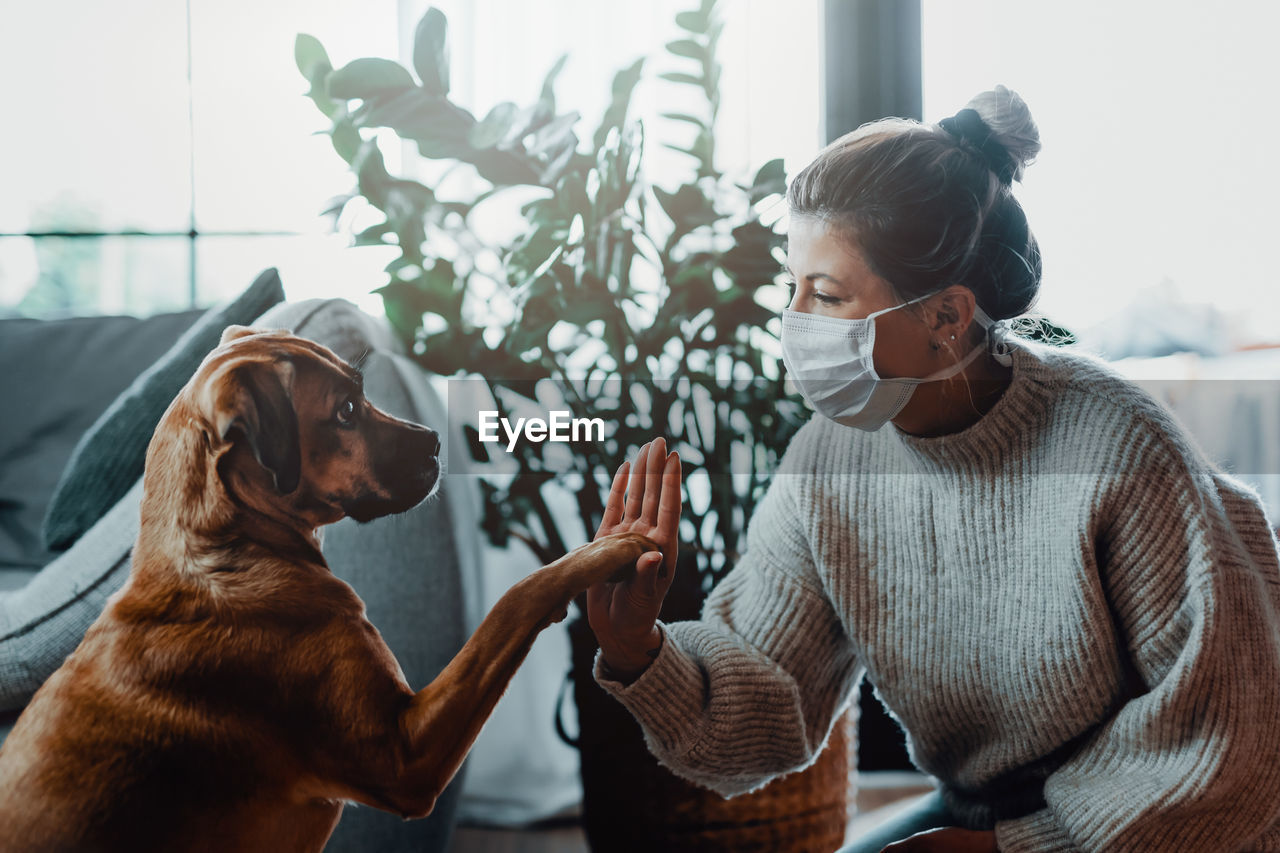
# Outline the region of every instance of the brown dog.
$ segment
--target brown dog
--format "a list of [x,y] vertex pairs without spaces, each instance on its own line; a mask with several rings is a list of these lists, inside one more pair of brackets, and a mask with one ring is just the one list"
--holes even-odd
[[77,649],[35,695],[0,751],[0,851],[319,851],[349,799],[410,817],[425,816],[454,774],[540,629],[564,615],[574,594],[625,569],[654,544],[639,535],[619,534],[586,545],[521,581],[498,602],[462,650],[431,684],[414,694],[351,587],[331,574],[320,551],[316,529],[347,515],[361,521],[410,508],[432,492],[437,479],[439,440],[434,431],[387,416],[362,398],[360,374],[325,348],[289,334],[231,327],[167,411],[148,448],[140,530],[128,582],[110,600]]

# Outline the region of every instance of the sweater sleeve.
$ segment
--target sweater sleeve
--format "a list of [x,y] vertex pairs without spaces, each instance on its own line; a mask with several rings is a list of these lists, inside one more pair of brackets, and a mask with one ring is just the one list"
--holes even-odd
[[998,844],[1005,853],[1060,851],[1240,851],[1274,825],[1280,812],[1280,569],[1276,541],[1254,492],[1200,460],[1195,450],[1155,441],[1136,475],[1118,477],[1097,541],[1098,563],[1113,611],[1119,648],[1127,652],[1133,687],[1127,697],[1066,764],[1049,776],[1044,787],[1045,808],[1022,818],[997,823]]
[[596,680],[628,708],[642,726],[649,750],[672,772],[728,797],[754,790],[780,774],[801,769],[814,761],[827,740],[835,715],[848,700],[859,674],[853,647],[817,576],[794,492],[799,475],[778,475],[749,522],[745,554],[708,597],[700,620],[662,625],[666,636],[659,655],[638,679],[628,686],[609,680],[597,657]]

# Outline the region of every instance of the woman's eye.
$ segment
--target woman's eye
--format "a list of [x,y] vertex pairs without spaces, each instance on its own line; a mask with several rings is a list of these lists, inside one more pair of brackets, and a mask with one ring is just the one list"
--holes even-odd
[[357,410],[357,406],[353,398],[347,398],[338,408],[336,415],[336,419],[339,424],[343,426],[350,426],[354,425]]
[[[841,304],[843,300],[839,297],[814,290],[811,293],[812,298],[821,304],[828,307]],[[797,282],[792,278],[789,277],[783,280],[782,284],[787,287],[793,298],[797,291]]]

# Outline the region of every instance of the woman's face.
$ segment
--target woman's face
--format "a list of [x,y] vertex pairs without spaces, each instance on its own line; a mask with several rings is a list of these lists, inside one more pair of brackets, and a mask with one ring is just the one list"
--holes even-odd
[[872,272],[863,255],[846,240],[842,240],[823,221],[810,217],[793,217],[788,232],[788,249],[787,266],[794,286],[789,310],[843,319],[861,319],[871,313],[898,304],[887,282]]
[[[788,269],[794,286],[789,308],[793,311],[843,319],[861,319],[872,313],[901,304],[886,281],[872,272],[862,253],[821,220],[806,216],[793,216],[788,231]],[[918,310],[929,303],[925,302],[877,316],[873,360],[880,377],[924,376],[936,369],[931,354],[929,327],[919,317]]]

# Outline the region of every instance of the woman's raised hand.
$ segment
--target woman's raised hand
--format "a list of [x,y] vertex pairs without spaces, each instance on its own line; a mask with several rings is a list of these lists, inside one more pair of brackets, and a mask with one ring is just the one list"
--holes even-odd
[[639,532],[658,543],[663,553],[649,552],[638,558],[636,574],[624,582],[596,584],[587,591],[588,621],[601,647],[605,663],[614,677],[630,681],[646,668],[659,651],[663,637],[655,624],[663,599],[673,580],[678,547],[678,529],[681,512],[681,468],[678,453],[667,453],[665,440],[659,437],[642,447],[633,465],[625,461],[615,475],[597,537],[616,532]]

